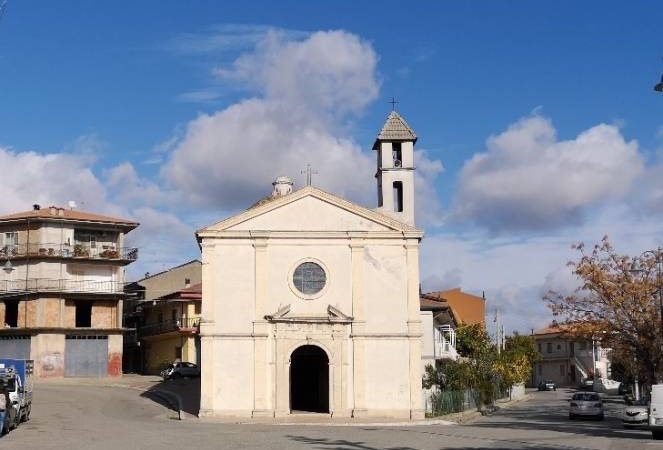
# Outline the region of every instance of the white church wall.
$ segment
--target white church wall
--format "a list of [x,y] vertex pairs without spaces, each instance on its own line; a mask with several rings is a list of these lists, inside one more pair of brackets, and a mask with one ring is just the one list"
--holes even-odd
[[253,379],[254,375],[254,367],[253,340],[245,338],[214,340],[213,344],[214,354],[213,362],[214,370],[214,408],[224,410],[224,415],[243,417],[250,416],[254,405]]
[[[314,247],[301,240],[289,240],[282,242],[271,241],[267,251],[268,255],[268,303],[266,308],[269,313],[273,313],[281,306],[290,304],[292,315],[319,315],[327,310],[329,304],[351,315],[352,303],[351,268],[350,251],[348,244],[338,240],[318,243]],[[324,289],[318,294],[308,297],[303,296],[292,284],[292,276],[296,267],[306,261],[313,261],[324,267],[327,277],[327,283]]]
[[255,295],[255,272],[254,267],[255,253],[250,241],[244,242],[236,242],[232,239],[221,244],[217,244],[209,259],[209,265],[215,269],[211,272],[203,271],[203,282],[216,288],[214,293],[216,306],[212,316],[218,330],[224,333],[248,333],[252,331],[252,323],[255,317],[254,299]]
[[370,415],[381,416],[379,415],[408,418],[410,414],[410,386],[409,343],[407,339],[367,339],[365,343],[366,362],[365,367],[365,388],[366,408],[371,411]]
[[406,258],[402,242],[392,242],[387,243],[379,242],[367,244],[364,250],[364,258],[365,262],[364,271],[365,300],[366,316],[371,319],[366,321],[366,331],[375,333],[379,332],[386,333],[407,333],[407,302],[403,301],[407,297],[407,283]]

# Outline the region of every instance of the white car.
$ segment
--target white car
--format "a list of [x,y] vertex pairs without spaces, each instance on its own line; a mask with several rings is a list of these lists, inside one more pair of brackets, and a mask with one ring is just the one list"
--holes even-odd
[[574,394],[570,400],[569,407],[569,419],[572,420],[578,417],[592,417],[600,420],[604,420],[604,412],[602,399],[599,394],[588,392],[580,392]]
[[632,405],[625,407],[622,416],[622,423],[625,428],[648,427],[649,411],[649,400],[646,398],[641,398]]
[[658,440],[663,439],[663,384],[659,384],[655,385],[652,385],[650,406],[649,419],[649,429],[651,430],[653,439]]

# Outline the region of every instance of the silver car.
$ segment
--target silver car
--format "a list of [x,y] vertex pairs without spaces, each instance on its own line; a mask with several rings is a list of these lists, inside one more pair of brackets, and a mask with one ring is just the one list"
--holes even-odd
[[632,405],[625,407],[622,416],[622,423],[625,428],[630,428],[641,427],[646,428],[648,427],[649,411],[649,400],[646,398],[641,398]]
[[604,420],[604,411],[602,399],[598,393],[581,392],[579,393],[575,393],[570,400],[569,407],[569,419],[572,420],[578,417],[592,417],[600,420]]

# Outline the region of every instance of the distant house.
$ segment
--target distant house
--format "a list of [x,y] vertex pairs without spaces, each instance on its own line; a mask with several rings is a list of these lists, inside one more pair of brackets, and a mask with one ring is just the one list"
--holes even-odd
[[485,298],[462,292],[460,288],[450,289],[452,290],[432,292],[420,295],[420,315],[422,323],[422,359],[424,366],[431,364],[440,359],[456,359],[458,355],[456,349],[456,328],[463,325],[481,324],[485,329]]
[[[191,362],[196,362],[196,358],[189,349],[188,339],[181,339],[177,345],[172,338],[174,329],[168,329],[175,326],[178,317],[194,317],[197,307],[199,312],[200,304],[199,299],[191,298],[192,293],[202,280],[202,262],[196,259],[154,274],[148,274],[143,278],[127,285],[125,289],[131,296],[125,307],[124,325],[127,330],[124,337],[125,372],[149,373],[158,373],[158,366],[167,360],[171,362],[182,357]],[[165,361],[156,362],[157,358]],[[188,309],[193,307],[193,313]]]
[[144,325],[138,328],[138,336],[145,350],[145,373],[157,374],[165,365],[174,361],[185,361],[200,364],[200,344],[199,329],[201,313],[202,295],[202,282],[158,298],[143,305],[143,311]]
[[562,386],[574,386],[580,383],[583,379],[592,378],[610,378],[610,369],[609,350],[602,347],[598,340],[580,340],[570,336],[568,325],[554,324],[536,331],[533,334],[541,360],[534,368],[532,384],[536,385],[543,380],[551,380]]
[[441,359],[456,359],[458,355],[455,348],[456,344],[456,338],[455,331],[457,323],[453,310],[449,304],[445,301],[437,298],[431,298],[424,294],[420,296],[420,315],[422,326],[422,362],[424,367],[430,364],[434,365],[435,361]]

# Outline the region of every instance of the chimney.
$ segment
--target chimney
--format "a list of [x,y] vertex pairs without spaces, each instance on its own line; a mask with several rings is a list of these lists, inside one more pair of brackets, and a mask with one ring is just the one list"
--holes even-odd
[[49,214],[54,216],[57,215],[57,208],[54,206],[50,206],[49,209]]
[[38,204],[33,204],[33,210],[35,211],[39,211],[40,209],[40,205]]
[[57,215],[63,217],[64,215],[64,208],[57,208]]
[[280,176],[272,183],[273,187],[272,198],[284,196],[292,193],[293,188],[293,184],[292,180],[288,177],[284,176]]

